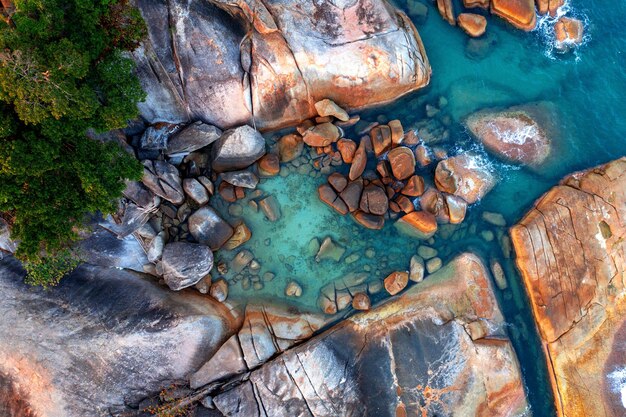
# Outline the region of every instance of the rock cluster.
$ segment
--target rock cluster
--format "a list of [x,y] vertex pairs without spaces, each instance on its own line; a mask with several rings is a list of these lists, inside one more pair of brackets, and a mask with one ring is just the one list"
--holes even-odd
[[532,308],[546,354],[546,361],[554,388],[557,410],[561,416],[612,416],[623,415],[625,411],[623,392],[624,380],[626,289],[624,278],[626,274],[626,157],[602,166],[569,176],[540,199],[535,206],[511,231],[518,266],[531,301]]

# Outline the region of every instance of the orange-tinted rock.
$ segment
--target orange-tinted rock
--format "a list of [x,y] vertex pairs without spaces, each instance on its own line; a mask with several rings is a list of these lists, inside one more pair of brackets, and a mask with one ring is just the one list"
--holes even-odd
[[395,295],[402,291],[407,285],[409,276],[408,272],[404,271],[396,271],[387,276],[384,280],[384,286],[387,291],[390,295]]
[[392,149],[388,154],[388,158],[394,177],[399,180],[403,180],[414,174],[416,161],[412,149],[402,146]]
[[365,149],[365,145],[362,140],[355,153],[349,173],[349,178],[352,182],[362,175],[365,169],[367,162],[367,155]]
[[348,164],[352,163],[357,147],[356,143],[350,139],[346,139],[342,138],[337,143],[337,148],[341,155],[343,162]]
[[583,22],[577,19],[563,16],[557,22],[554,27],[556,40],[556,47],[561,50],[566,50],[573,46],[581,44],[583,41],[584,27]]
[[381,230],[384,226],[384,217],[363,212],[359,210],[352,214],[354,220],[362,226],[369,229],[376,230]]
[[478,7],[485,8],[485,9],[489,8],[490,2],[490,0],[463,0],[464,7],[467,8],[473,8]]
[[331,174],[328,178],[328,182],[335,190],[335,191],[339,192],[343,191],[346,187],[348,183],[346,177],[339,173],[336,172]]
[[565,0],[536,0],[537,9],[540,15],[544,15],[549,14],[553,17],[555,17],[557,13],[557,9],[563,6]]
[[302,135],[316,124],[313,120],[308,119],[303,121],[296,127],[296,131],[301,135]]
[[415,150],[416,160],[420,167],[425,167],[429,165],[433,162],[433,155],[430,149],[423,145],[418,145]]
[[423,210],[428,212],[432,214],[441,222],[447,222],[448,220],[445,200],[443,194],[436,189],[431,187],[429,187],[420,198],[420,205]]
[[424,192],[424,181],[422,177],[418,175],[414,175],[406,181],[406,185],[402,188],[401,193],[407,196],[412,197],[416,197],[421,196]]
[[387,212],[388,206],[388,198],[384,189],[373,184],[365,186],[362,193],[359,207],[364,212],[376,215],[383,215]]
[[495,178],[486,165],[478,155],[471,153],[466,153],[439,162],[435,172],[435,182],[438,189],[443,192],[456,195],[462,198],[471,205],[476,202],[485,195],[495,186],[496,182]]
[[408,214],[399,219],[394,225],[399,231],[409,236],[415,237],[419,239],[427,239],[433,236],[437,230],[437,222],[434,215],[425,211],[415,211]]
[[318,192],[320,200],[334,209],[339,213],[343,215],[348,214],[348,208],[342,199],[338,197],[338,196],[334,189],[330,185],[326,184],[323,184],[318,187]]
[[303,141],[301,136],[296,134],[289,134],[280,138],[278,142],[278,147],[280,158],[282,162],[289,162],[297,158],[301,155],[303,148]]
[[340,194],[340,196],[347,206],[349,211],[352,212],[356,211],[359,207],[361,196],[363,189],[363,180],[360,178],[354,181],[350,181],[344,190]]
[[623,376],[626,332],[626,157],[602,166],[569,176],[538,200],[535,207],[510,231],[516,254],[516,261],[531,301],[532,309],[547,356],[546,361],[556,395],[558,415],[570,417],[624,415],[623,393],[624,381]]
[[361,292],[356,294],[352,300],[352,307],[356,310],[360,310],[365,311],[370,309],[371,307],[371,302],[369,296],[365,293]]
[[445,198],[447,209],[447,213],[451,224],[457,224],[461,223],[464,219],[466,214],[467,206],[467,202],[461,198],[450,194],[446,194]]
[[380,125],[375,127],[371,130],[370,135],[373,150],[377,158],[384,153],[391,149],[391,129],[386,125]]
[[218,192],[223,199],[228,202],[234,202],[238,199],[237,198],[235,191],[235,187],[234,187],[230,184],[224,181],[222,181],[219,186],[218,188]]
[[471,13],[463,13],[458,16],[458,24],[469,36],[474,37],[480,37],[485,33],[487,25],[487,19],[483,16]]
[[400,121],[396,119],[389,122],[388,125],[391,130],[391,135],[392,145],[398,145],[402,143],[404,136],[404,130]]
[[[237,417],[256,415],[261,403],[267,416],[397,416],[422,416],[497,417],[525,415],[528,411],[521,371],[512,346],[506,334],[504,319],[499,309],[487,270],[476,256],[463,254],[421,282],[367,311],[353,315],[312,339],[287,351],[277,358],[251,373],[250,379],[213,399],[222,414]],[[484,324],[484,337],[478,338],[472,324],[477,321]]]
[[330,99],[325,99],[315,103],[315,108],[319,116],[323,117],[327,117],[331,116],[337,119],[345,122],[349,120],[350,118],[347,112]]
[[258,162],[259,174],[266,177],[276,176],[280,171],[280,161],[278,155],[271,153],[262,157]]
[[451,25],[456,25],[456,21],[453,7],[452,0],[436,0],[439,12],[444,19]]
[[405,133],[404,138],[402,142],[405,145],[409,146],[416,145],[419,143],[419,139],[415,131],[416,130],[409,130],[409,131]]
[[401,210],[407,214],[412,212],[416,210],[411,200],[405,196],[402,195],[396,198],[396,202]]
[[534,29],[536,25],[536,17],[534,0],[491,0],[491,12],[506,20],[514,26],[523,30],[530,31]]
[[234,227],[234,232],[231,238],[224,244],[223,248],[227,250],[232,250],[240,246],[249,240],[252,236],[252,232],[244,222],[240,220]]
[[338,128],[333,124],[328,122],[317,125],[310,129],[306,131],[303,135],[303,140],[307,145],[315,147],[324,147],[329,145],[337,141],[340,137],[340,132]]
[[552,108],[546,103],[536,103],[528,105],[513,107],[504,111],[492,111],[488,110],[477,112],[468,117],[465,124],[472,135],[484,145],[486,149],[507,162],[526,165],[536,168],[544,163],[552,151],[552,140],[547,129],[553,123],[556,116],[552,116]]
[[377,165],[376,169],[382,179],[389,179],[390,175],[391,177],[391,172],[389,168],[387,161],[383,160],[382,160],[377,163]]

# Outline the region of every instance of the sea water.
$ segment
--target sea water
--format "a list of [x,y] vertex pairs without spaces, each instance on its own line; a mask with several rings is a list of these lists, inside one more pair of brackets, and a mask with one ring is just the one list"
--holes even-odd
[[[520,220],[536,199],[568,173],[610,161],[626,154],[626,62],[624,55],[626,36],[623,24],[626,20],[626,1],[570,0],[562,12],[585,21],[585,44],[563,55],[555,51],[552,35],[553,19],[541,18],[538,30],[528,33],[515,29],[496,17],[488,17],[487,38],[480,43],[471,40],[458,28],[451,26],[442,19],[430,1],[422,0],[429,9],[428,17],[415,22],[424,43],[433,72],[431,83],[427,88],[402,98],[392,105],[362,113],[362,118],[373,121],[380,117],[401,120],[407,130],[426,118],[426,104],[439,105],[443,96],[447,102],[441,113],[449,117],[449,140],[437,144],[453,155],[470,149],[484,154],[489,166],[499,177],[498,185],[481,201],[470,208],[465,222],[460,226],[447,226],[426,245],[437,250],[444,263],[465,250],[501,262],[507,277],[508,289],[496,290],[522,370],[532,413],[535,417],[555,415],[544,359],[525,292],[510,256],[502,246],[507,230],[482,221],[482,212],[491,211],[503,214],[509,226]],[[370,280],[381,279],[394,270],[407,270],[410,258],[423,242],[399,235],[389,221],[383,231],[370,231],[359,226],[348,216],[341,216],[319,201],[316,189],[326,178],[308,173],[292,173],[262,181],[259,187],[265,195],[274,195],[281,208],[281,218],[269,223],[262,213],[241,202],[241,215],[253,231],[252,239],[242,247],[251,251],[260,265],[259,277],[270,271],[275,277],[270,281],[262,281],[263,289],[244,289],[241,280],[230,284],[231,299],[240,301],[259,300],[296,304],[303,309],[318,311],[317,298],[323,286],[351,272],[367,272]],[[559,111],[555,125],[559,137],[552,163],[538,171],[507,165],[487,154],[472,140],[463,127],[463,119],[476,110],[511,106],[540,101],[552,103]],[[340,261],[324,260],[317,262],[311,248],[312,239],[322,240],[328,236],[346,251]],[[303,287],[303,295],[296,300],[284,296],[285,285],[293,279]],[[231,253],[220,251],[218,260],[229,261],[239,249]],[[395,5],[408,11],[406,0],[397,0]],[[220,211],[229,219],[225,205]],[[226,276],[233,279],[233,271]]]

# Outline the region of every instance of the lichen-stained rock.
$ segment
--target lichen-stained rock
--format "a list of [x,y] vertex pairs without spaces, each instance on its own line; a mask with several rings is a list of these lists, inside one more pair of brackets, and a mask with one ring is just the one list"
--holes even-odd
[[[527,407],[519,366],[514,351],[504,331],[503,318],[498,308],[485,267],[475,256],[466,254],[404,293],[371,310],[349,318],[301,345],[291,349],[251,373],[248,381],[214,398],[217,407],[225,416],[374,416],[381,417],[437,415],[474,416],[522,416]],[[470,331],[477,319],[484,323],[482,334]]]
[[143,276],[114,268],[102,268],[82,265],[57,286],[46,291],[23,284],[23,273],[14,259],[6,258],[0,262],[0,350],[0,376],[5,375],[21,390],[20,396],[37,417],[80,417],[105,416],[132,411],[129,406],[136,408],[140,400],[159,391],[173,380],[184,379],[217,351],[218,347],[236,331],[239,324],[228,309],[219,303],[190,291],[175,293],[151,282]]
[[626,350],[626,242],[626,157],[603,166],[569,176],[543,196],[532,210],[510,231],[517,256],[516,261],[531,301],[533,311],[545,349],[556,397],[556,405],[560,415],[570,417],[595,416],[623,416],[626,412],[621,391],[625,382],[623,378]]
[[149,36],[133,54],[140,79],[148,97],[139,107],[146,120],[178,123],[199,120],[225,129],[244,124],[255,124],[260,130],[271,130],[292,125],[317,114],[315,103],[324,99],[330,99],[344,109],[356,109],[388,102],[428,84],[431,70],[419,35],[408,18],[383,0],[362,0],[350,2],[273,0],[264,2],[257,0],[221,0],[199,1],[165,0],[137,0],[137,4],[147,24]]

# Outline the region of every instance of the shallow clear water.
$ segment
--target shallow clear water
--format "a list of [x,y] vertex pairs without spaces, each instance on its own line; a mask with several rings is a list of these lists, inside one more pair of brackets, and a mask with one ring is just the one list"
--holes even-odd
[[[392,105],[360,114],[364,120],[401,119],[406,131],[426,118],[425,104],[439,104],[440,97],[445,97],[448,103],[436,117],[442,121],[449,117],[449,140],[436,144],[451,153],[480,148],[471,140],[462,127],[463,118],[477,109],[545,101],[553,103],[558,110],[557,129],[559,133],[554,159],[541,170],[535,171],[508,166],[487,155],[491,167],[500,177],[499,184],[479,203],[471,208],[467,220],[459,227],[444,227],[428,245],[437,249],[444,262],[460,252],[471,250],[502,263],[508,279],[508,289],[497,291],[523,371],[533,416],[555,415],[542,354],[526,297],[512,262],[502,247],[500,238],[506,234],[506,228],[497,228],[480,220],[483,210],[503,213],[509,226],[519,220],[537,198],[567,173],[603,163],[626,154],[626,80],[624,52],[626,36],[622,23],[626,20],[626,1],[572,0],[569,14],[586,20],[588,42],[573,53],[562,55],[551,52],[545,29],[527,33],[515,30],[497,18],[488,18],[488,33],[492,41],[481,58],[471,54],[466,35],[442,20],[430,1],[423,0],[429,7],[429,15],[424,23],[416,22],[433,70],[432,82],[428,88],[405,97]],[[262,181],[260,188],[265,195],[272,194],[279,200],[283,217],[272,224],[242,201],[243,215],[253,232],[253,237],[244,247],[250,250],[261,265],[259,276],[269,271],[277,275],[272,281],[262,281],[263,289],[243,289],[241,280],[231,285],[231,297],[243,300],[264,298],[285,300],[284,292],[287,282],[293,279],[303,286],[303,296],[291,301],[305,308],[316,310],[318,292],[324,285],[350,272],[368,272],[370,280],[379,280],[396,269],[408,269],[409,260],[421,242],[399,235],[389,221],[383,231],[370,231],[357,226],[349,216],[342,217],[318,200],[316,188],[326,177],[294,173]],[[308,245],[312,238],[320,240],[328,236],[347,250],[340,261],[324,260],[317,262]],[[234,253],[218,253],[218,258],[228,261]],[[406,7],[406,0],[397,0],[398,7]],[[221,210],[230,219],[226,207]],[[232,280],[236,273],[226,275]]]

